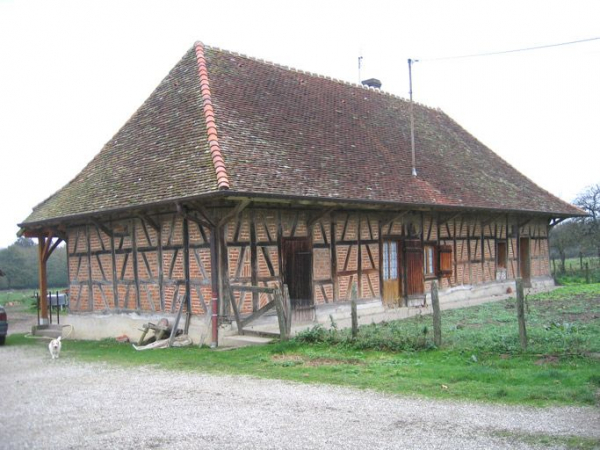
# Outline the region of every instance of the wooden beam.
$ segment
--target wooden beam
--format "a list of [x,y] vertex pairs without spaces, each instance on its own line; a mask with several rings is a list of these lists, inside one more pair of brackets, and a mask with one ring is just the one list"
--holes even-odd
[[549,227],[550,229],[566,220],[565,218],[561,218],[557,219],[551,219],[550,224],[549,222]]
[[496,214],[498,215],[493,215],[487,219],[486,220],[482,220],[481,223],[482,228],[490,224],[498,219],[503,217],[505,215],[501,214]]
[[384,228],[388,226],[394,222],[394,221],[399,220],[407,215],[413,211],[409,210],[406,210],[408,211],[403,211],[390,218],[384,219],[385,220],[381,222],[381,227]]
[[191,205],[193,206],[194,210],[198,212],[209,225],[208,229],[209,228],[216,226],[217,222],[217,220],[210,215],[210,214],[205,207],[201,204],[197,202],[192,202]]
[[275,306],[275,302],[274,301],[270,301],[262,307],[253,313],[249,316],[245,318],[240,320],[240,328],[244,327],[248,324],[257,319],[273,308]]
[[518,227],[521,228],[529,223],[533,220],[533,217],[528,217],[530,218],[525,218],[523,221],[518,223]]
[[260,286],[235,285],[234,285],[229,286],[232,291],[238,291],[245,292],[243,291],[262,293],[273,294],[275,290],[275,288],[266,287]]
[[[53,252],[63,240],[61,238],[57,238],[57,239],[55,242],[48,250],[45,254],[44,258],[46,263],[47,261]],[[48,241],[49,241],[53,238],[49,236]]]
[[142,220],[152,227],[155,231],[159,231],[160,227],[160,225],[153,219],[147,215],[145,214],[139,214],[136,216]]
[[335,210],[337,208],[335,207],[331,207],[317,212],[315,216],[310,217],[307,221],[307,228],[311,227],[318,221]]
[[114,232],[103,224],[98,220],[92,217],[91,222],[95,225],[102,231],[106,234],[111,237],[113,237],[114,233]]
[[250,200],[245,199],[239,202],[234,209],[227,214],[219,220],[218,225],[218,227],[221,227],[227,223],[232,218],[237,216],[250,204]]
[[462,213],[457,213],[452,215],[451,215],[444,219],[439,218],[438,220],[438,224],[441,225],[443,225],[449,222],[454,220],[460,216],[461,216]]

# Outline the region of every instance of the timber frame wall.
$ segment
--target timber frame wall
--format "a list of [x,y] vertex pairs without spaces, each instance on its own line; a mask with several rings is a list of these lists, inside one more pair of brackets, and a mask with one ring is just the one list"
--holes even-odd
[[[185,299],[192,314],[205,314],[210,310],[211,288],[211,239],[215,238],[218,255],[213,255],[219,266],[218,274],[220,315],[229,315],[229,302],[221,299],[234,295],[241,313],[256,311],[268,301],[267,294],[248,291],[230,293],[229,285],[278,286],[281,281],[282,239],[304,237],[309,239],[312,247],[312,290],[314,304],[348,301],[352,298],[367,299],[381,298],[381,247],[384,239],[418,239],[422,243],[452,248],[452,274],[425,279],[423,288],[428,292],[432,279],[438,280],[441,289],[462,285],[480,284],[500,279],[515,279],[520,272],[519,246],[529,244],[531,278],[549,276],[548,241],[548,218],[529,218],[497,213],[435,213],[410,211],[391,213],[335,209],[317,210],[274,209],[250,207],[244,209],[247,203],[235,209],[215,208],[208,210],[200,206],[180,212],[138,216],[112,221],[95,220],[86,224],[67,228],[70,307],[73,312],[141,311],[151,313],[174,313],[178,299]],[[496,251],[498,242],[506,244],[506,270],[499,269]]]

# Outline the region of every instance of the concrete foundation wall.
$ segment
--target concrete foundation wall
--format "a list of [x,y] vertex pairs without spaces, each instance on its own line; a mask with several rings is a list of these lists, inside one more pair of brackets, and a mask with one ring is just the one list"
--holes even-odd
[[[83,339],[96,340],[127,335],[132,342],[137,342],[142,333],[142,326],[147,322],[156,323],[165,316],[173,324],[175,320],[175,315],[165,314],[148,314],[132,313],[80,314],[72,314],[65,317],[64,323],[72,325],[73,331],[69,337],[73,339]],[[444,289],[439,292],[441,310],[472,306],[500,300],[515,296],[515,280],[494,281],[479,285]],[[357,306],[360,325],[407,318],[420,314],[428,314],[432,313],[429,293],[426,306],[385,308],[380,299],[359,300]],[[315,322],[293,324],[293,332],[297,332],[313,326],[318,323],[328,327],[333,319],[338,327],[343,328],[351,326],[350,317],[350,301],[317,306]],[[189,335],[195,344],[210,344],[211,337],[210,316],[192,316]],[[526,289],[526,294],[530,294],[547,291],[554,288],[554,280],[550,277],[538,277],[533,279],[531,288]],[[262,318],[253,325],[255,330],[278,332],[277,318],[271,314]],[[220,326],[219,333],[220,342],[225,337],[237,334],[237,326],[233,323]],[[180,329],[183,325],[184,317],[180,322]]]

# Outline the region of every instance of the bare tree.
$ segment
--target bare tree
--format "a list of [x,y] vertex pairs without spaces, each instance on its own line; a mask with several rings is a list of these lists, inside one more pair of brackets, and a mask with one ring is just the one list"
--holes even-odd
[[589,239],[596,249],[599,260],[600,258],[600,183],[589,187],[577,197],[574,203],[588,214],[588,216],[579,219],[578,221],[582,226],[582,232],[585,237]]

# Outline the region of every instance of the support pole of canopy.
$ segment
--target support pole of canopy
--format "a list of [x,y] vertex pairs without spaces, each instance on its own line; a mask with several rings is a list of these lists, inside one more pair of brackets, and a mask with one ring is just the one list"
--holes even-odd
[[47,239],[45,235],[39,235],[38,238],[39,278],[40,300],[40,322],[38,325],[49,325],[47,302],[47,281],[46,256],[45,258],[47,243],[52,239]]

